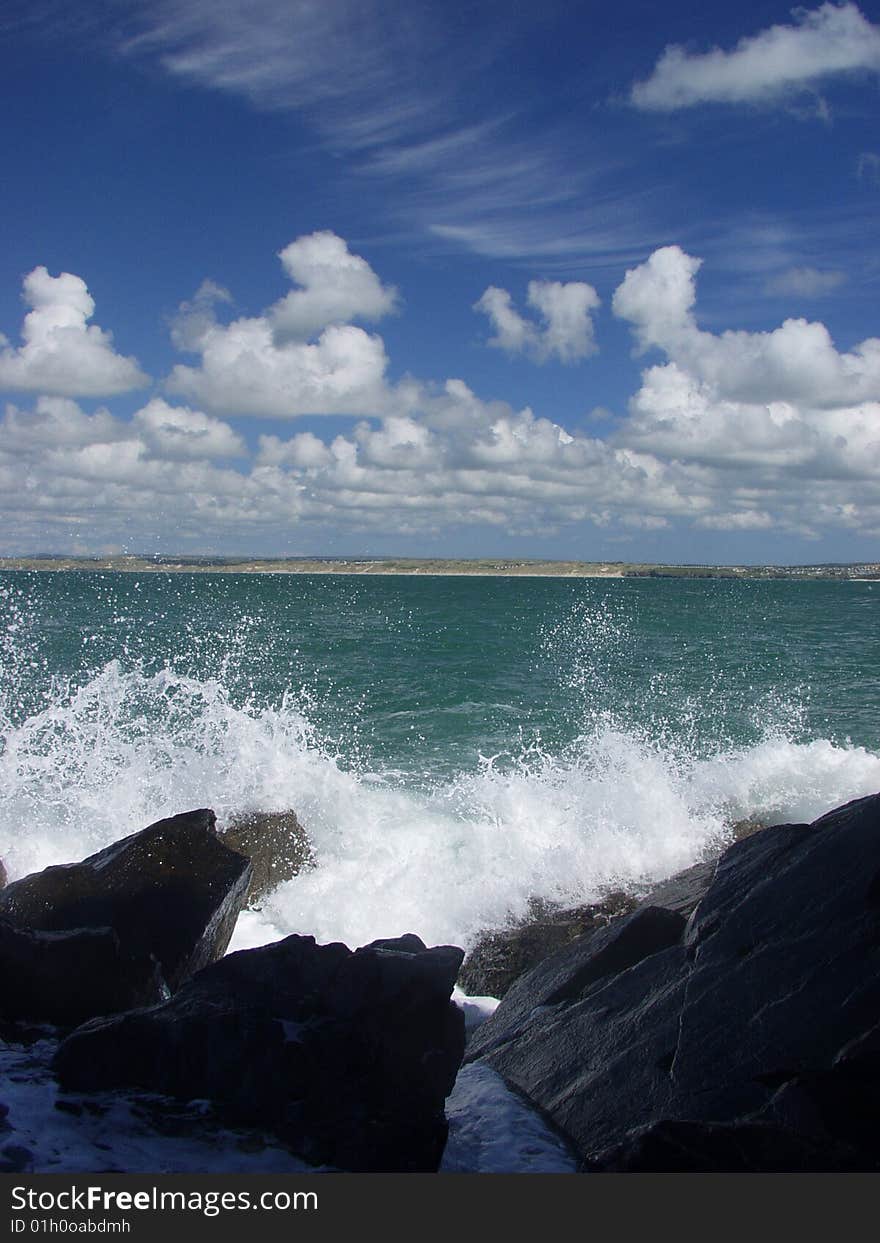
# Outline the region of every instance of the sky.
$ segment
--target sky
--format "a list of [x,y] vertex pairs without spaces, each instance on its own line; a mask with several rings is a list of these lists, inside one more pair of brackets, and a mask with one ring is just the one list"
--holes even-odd
[[880,6],[858,3],[657,4],[651,0],[236,0],[6,0],[0,15],[0,90],[5,95],[0,226],[0,554],[149,552],[281,556],[466,556],[714,563],[880,561]]

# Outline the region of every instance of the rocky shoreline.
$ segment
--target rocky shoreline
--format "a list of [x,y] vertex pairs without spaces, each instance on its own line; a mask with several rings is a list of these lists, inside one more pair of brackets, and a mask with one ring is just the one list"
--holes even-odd
[[[880,1159],[880,794],[835,809],[813,823],[763,828],[644,895],[611,895],[601,904],[565,912],[541,911],[523,928],[490,934],[467,958],[454,946],[427,947],[410,932],[354,949],[295,935],[265,947],[224,955],[242,908],[313,860],[307,836],[293,814],[251,818],[218,832],[213,812],[203,809],[163,820],[76,864],[48,869],[0,888],[0,1025],[6,1048],[16,1051],[42,1041],[62,1095],[55,1107],[85,1113],[119,1093],[144,1097],[157,1117],[185,1115],[192,1134],[227,1126],[256,1128],[270,1143],[311,1167],[361,1171],[434,1171],[440,1166],[447,1134],[444,1106],[459,1072],[500,1077],[557,1129],[584,1172],[877,1171]],[[16,1122],[0,1084],[0,1169],[34,1170],[34,1154],[16,1141]],[[457,979],[464,991],[505,994],[493,1015],[466,1036],[463,1010],[450,999]]]

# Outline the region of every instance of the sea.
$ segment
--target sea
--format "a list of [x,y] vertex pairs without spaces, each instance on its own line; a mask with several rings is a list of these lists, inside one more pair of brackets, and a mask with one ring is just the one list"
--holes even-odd
[[221,824],[240,811],[294,809],[313,842],[316,866],[281,886],[239,920],[232,949],[257,945],[294,932],[356,945],[413,931],[429,944],[473,945],[482,931],[520,920],[538,904],[574,905],[620,889],[635,892],[723,849],[742,822],[807,821],[848,800],[880,790],[880,583],[856,581],[180,573],[94,572],[0,572],[0,853],[11,878],[80,858],[165,816],[200,807],[213,807]]

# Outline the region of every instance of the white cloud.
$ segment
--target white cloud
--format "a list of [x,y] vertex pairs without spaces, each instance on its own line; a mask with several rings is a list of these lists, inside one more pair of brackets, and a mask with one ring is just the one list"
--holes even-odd
[[531,281],[528,287],[527,303],[540,313],[543,324],[524,318],[515,308],[509,291],[493,286],[488,287],[473,308],[489,316],[496,334],[487,343],[510,353],[525,353],[542,363],[554,356],[564,363],[574,362],[596,352],[591,312],[599,307],[600,300],[594,288],[583,282]]
[[329,231],[300,237],[279,254],[287,273],[303,285],[259,316],[240,318],[225,326],[217,321],[213,304],[229,299],[225,289],[205,282],[192,302],[184,303],[172,327],[173,340],[181,348],[201,354],[201,366],[176,365],[165,384],[169,391],[189,398],[213,413],[289,418],[304,414],[376,413],[385,412],[391,399],[383,378],[388,363],[382,338],[341,320],[347,317],[375,318],[392,310],[397,292],[383,285],[364,259],[349,252],[345,242]]
[[709,102],[740,103],[763,103],[809,87],[830,76],[860,72],[880,73],[880,28],[867,20],[855,4],[823,4],[815,9],[793,9],[793,24],[777,25],[741,40],[730,53],[717,48],[705,53],[691,53],[676,44],[667,47],[649,78],[632,86],[630,101],[644,110],[671,111]]
[[26,455],[39,452],[48,447],[77,447],[99,440],[110,442],[124,438],[126,434],[125,425],[103,408],[92,415],[85,414],[74,400],[58,397],[42,396],[37,399],[34,411],[25,411],[12,404],[7,405],[2,425],[2,447],[8,455]]
[[672,340],[685,328],[694,328],[690,312],[696,300],[695,277],[703,261],[688,255],[677,246],[667,246],[654,251],[646,262],[628,272],[613,296],[612,307],[614,314],[627,320],[635,326],[641,349],[645,350]]
[[484,292],[473,308],[487,315],[495,330],[495,336],[489,339],[488,344],[511,353],[518,353],[533,348],[538,336],[538,331],[535,325],[522,317],[514,308],[512,298],[508,291],[491,285]]
[[306,414],[370,413],[385,408],[388,398],[383,379],[387,360],[382,339],[352,325],[327,327],[315,343],[291,342],[280,346],[275,343],[270,320],[259,318],[237,320],[227,327],[216,325],[206,332],[200,344],[201,367],[175,366],[167,382],[168,390],[188,398],[216,413],[288,418]]
[[830,293],[846,282],[846,274],[838,270],[821,270],[807,266],[791,267],[769,279],[764,286],[766,292],[772,295],[793,296],[808,298],[818,298]]
[[641,349],[658,348],[696,380],[712,386],[720,399],[750,402],[807,402],[817,407],[853,405],[863,401],[880,399],[880,338],[867,339],[848,353],[838,353],[825,324],[790,318],[774,331],[754,333],[729,330],[717,335],[699,329],[692,311],[696,296],[695,277],[701,262],[674,246],[655,251],[645,263],[630,271],[614,293],[613,313],[631,322]]
[[764,510],[752,509],[709,515],[698,518],[695,525],[704,529],[714,530],[733,531],[766,530],[775,525],[772,516]]
[[232,304],[233,300],[228,290],[207,278],[202,283],[191,301],[182,302],[170,324],[171,338],[176,348],[183,352],[197,353],[201,342],[212,328],[216,326],[215,305],[220,304]]
[[[67,397],[42,395],[30,412],[10,405],[0,427],[0,529],[36,546],[61,548],[71,538],[139,547],[264,547],[300,538],[306,548],[328,547],[328,538],[421,535],[450,547],[451,532],[487,527],[515,536],[542,536],[578,524],[651,532],[681,526],[743,533],[880,530],[880,341],[866,341],[847,354],[837,351],[824,325],[791,319],[772,331],[709,333],[697,325],[695,280],[701,260],[668,246],[628,273],[614,294],[613,310],[631,324],[641,349],[662,351],[662,361],[647,365],[626,417],[614,418],[603,440],[502,401],[484,401],[459,377],[434,387],[412,377],[387,386],[383,342],[349,323],[321,324],[330,302],[310,306],[316,341],[275,340],[271,308],[261,316],[220,326],[212,308],[228,299],[220,286],[204,285],[174,330],[201,355],[201,367],[176,368],[177,382],[190,385],[199,409],[154,398],[128,419],[101,409],[89,414]],[[234,429],[216,416],[217,408],[283,417],[313,409],[357,415],[342,434],[263,434],[254,459]],[[557,356],[576,336],[556,297],[573,287],[543,282],[530,286],[531,305],[543,313],[543,322],[520,320],[535,333],[551,336]],[[367,303],[368,282],[346,296],[348,313]]]
[[614,430],[613,443],[684,469],[710,503],[695,523],[705,530],[756,531],[775,527],[801,536],[834,526],[870,532],[880,516],[880,341],[868,340],[846,355],[837,351],[824,324],[789,319],[779,328],[763,334],[729,331],[716,335],[699,330],[694,315],[694,278],[700,262],[674,247],[657,252],[627,276],[614,295],[614,311],[633,325],[641,349],[660,348],[669,360],[644,370],[640,389],[630,402],[629,417]]
[[149,445],[161,456],[168,459],[215,458],[229,458],[242,456],[246,451],[242,440],[229,425],[218,419],[184,407],[173,407],[160,398],[155,398],[133,416],[133,425]]
[[766,479],[781,472],[803,479],[860,478],[880,481],[880,402],[867,402],[830,409],[792,402],[745,402],[722,397],[714,385],[701,381],[675,363],[649,368],[642,376],[642,387],[630,403],[630,419],[619,429],[616,440],[660,457],[728,469],[751,468]]
[[76,275],[65,273],[53,278],[43,265],[28,273],[23,282],[23,300],[32,308],[25,317],[22,329],[23,345],[17,350],[0,334],[0,388],[72,397],[92,397],[113,395],[143,386],[148,379],[141,371],[135,358],[119,356],[113,350],[111,334],[88,322],[96,308],[84,281]]
[[395,309],[398,292],[392,287],[385,287],[367,262],[360,256],[351,254],[345,241],[332,232],[322,231],[298,238],[282,250],[279,257],[286,272],[300,286],[275,305],[271,313],[276,340],[308,340],[327,325],[347,323],[354,319],[378,320]]

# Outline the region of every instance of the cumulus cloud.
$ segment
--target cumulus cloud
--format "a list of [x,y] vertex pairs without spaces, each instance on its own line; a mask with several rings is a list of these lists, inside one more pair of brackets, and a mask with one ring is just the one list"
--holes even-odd
[[140,457],[149,455],[166,461],[241,457],[247,453],[244,443],[229,425],[220,420],[185,407],[173,407],[160,398],[154,398],[128,420],[117,417],[104,408],[87,415],[73,399],[40,396],[31,412],[8,403],[2,423],[3,451],[9,455],[35,459],[45,452],[65,454],[88,449],[85,459],[106,460],[110,464],[115,457],[131,462]]
[[23,344],[17,350],[0,334],[0,388],[72,397],[94,397],[118,394],[143,386],[148,378],[141,372],[136,359],[119,355],[114,351],[111,334],[89,323],[96,307],[84,281],[78,276],[65,272],[53,278],[44,266],[38,266],[26,276],[23,283],[23,299],[31,309],[25,317],[22,329]]
[[186,407],[173,407],[160,398],[155,398],[133,416],[133,425],[149,446],[155,449],[160,456],[171,459],[214,458],[232,458],[242,456],[246,452],[244,443],[229,425],[218,419]]
[[711,503],[695,524],[708,530],[755,531],[775,526],[801,535],[831,525],[873,531],[880,516],[880,340],[867,340],[850,353],[838,353],[825,326],[798,319],[765,333],[728,331],[717,335],[700,330],[694,317],[695,277],[701,262],[673,246],[654,253],[646,263],[628,273],[613,297],[614,312],[631,323],[641,350],[660,348],[668,360],[643,371],[641,387],[630,402],[629,415],[613,433],[613,443],[685,468]]
[[12,456],[38,454],[46,448],[73,448],[99,441],[109,444],[126,436],[126,425],[103,408],[90,415],[83,412],[77,403],[71,399],[41,395],[37,400],[33,411],[26,411],[8,403],[1,425],[3,451]]
[[702,513],[709,503],[689,486],[678,468],[670,471],[649,456],[569,432],[549,419],[536,417],[530,409],[516,411],[503,402],[483,402],[460,380],[451,380],[437,390],[413,383],[408,392],[410,412],[385,416],[378,424],[362,420],[349,434],[336,436],[328,445],[309,433],[300,433],[285,441],[273,436],[262,436],[258,464],[295,473],[303,486],[302,513],[309,521],[324,515],[371,530],[441,531],[472,524],[496,526],[518,534],[543,532],[583,520],[604,525],[625,515],[640,515],[645,522]]
[[219,304],[232,304],[233,300],[229,291],[209,278],[202,282],[191,301],[182,302],[171,322],[170,328],[172,341],[176,348],[182,352],[197,353],[201,342],[210,330],[216,326],[215,307]]
[[260,317],[238,320],[226,327],[218,325],[207,331],[200,344],[201,367],[175,366],[167,382],[168,390],[188,398],[217,413],[289,418],[304,414],[369,413],[385,406],[387,399],[384,378],[387,360],[382,339],[350,325],[327,327],[315,343],[290,342],[282,346],[276,345],[269,320]]
[[838,352],[825,324],[800,318],[788,319],[774,331],[754,333],[730,330],[717,335],[699,329],[692,310],[696,296],[695,278],[702,262],[673,245],[655,251],[645,263],[629,271],[613,296],[613,313],[631,323],[642,351],[657,347],[697,381],[711,386],[719,398],[751,402],[806,402],[819,408],[853,404],[880,398],[880,339],[870,337],[848,353]]
[[297,239],[279,254],[287,273],[302,285],[259,316],[238,318],[226,326],[217,321],[214,307],[230,297],[225,290],[211,282],[204,283],[192,301],[183,304],[172,326],[172,337],[178,347],[201,355],[201,366],[176,365],[165,384],[168,390],[190,399],[214,413],[288,418],[304,414],[372,413],[384,410],[389,400],[384,378],[387,359],[381,338],[345,321],[350,318],[377,318],[393,309],[397,292],[383,285],[364,259],[350,253],[344,240],[325,231]]
[[772,295],[795,296],[809,299],[822,297],[832,292],[846,282],[846,274],[838,270],[821,270],[807,266],[791,267],[769,279],[765,284],[765,292]]
[[31,539],[37,547],[62,548],[85,542],[91,548],[133,539],[137,547],[194,545],[202,548],[206,539],[234,536],[238,529],[260,532],[297,520],[299,488],[295,479],[265,468],[240,469],[217,465],[213,459],[227,456],[241,447],[231,429],[195,411],[171,408],[162,402],[150,402],[129,421],[100,410],[90,415],[69,399],[40,397],[31,411],[9,405],[0,426],[0,522],[21,541]]
[[215,429],[180,452],[175,430],[182,424],[188,434],[205,426],[191,411],[171,411],[152,401],[131,422],[82,412],[73,404],[44,398],[35,412],[9,409],[0,432],[0,519],[18,507],[17,529],[40,523],[43,531],[87,525],[94,537],[118,541],[120,530],[145,547],[158,530],[178,546],[197,525],[201,540],[256,541],[279,530],[325,532],[442,533],[479,524],[519,534],[544,532],[577,522],[607,523],[624,518],[647,526],[707,512],[709,505],[680,471],[635,450],[572,434],[552,421],[498,402],[482,402],[462,381],[452,380],[436,390],[411,381],[407,394],[410,410],[356,423],[350,431],[326,441],[309,431],[286,438],[264,434],[256,459],[220,465],[208,455],[224,448],[225,437]]
[[[661,352],[661,360],[649,359],[626,416],[613,418],[603,439],[502,401],[484,401],[459,377],[434,386],[409,376],[392,387],[385,382],[382,340],[349,323],[321,324],[332,299],[311,312],[316,340],[276,340],[271,313],[221,326],[214,312],[228,297],[219,285],[205,285],[187,306],[175,330],[201,357],[201,367],[178,368],[175,375],[212,399],[179,406],[155,397],[128,419],[101,408],[88,413],[67,396],[41,394],[31,411],[10,405],[0,426],[0,528],[35,547],[64,548],[70,540],[147,547],[271,547],[295,538],[314,550],[333,538],[427,536],[451,549],[452,533],[487,527],[515,535],[542,535],[583,523],[620,533],[684,527],[757,535],[771,529],[803,535],[835,528],[858,533],[880,531],[880,341],[866,341],[848,353],[838,351],[824,325],[795,319],[764,333],[704,331],[696,316],[699,259],[667,246],[627,273],[614,295],[613,310],[630,324],[640,350]],[[254,456],[217,409],[263,413],[282,419],[316,409],[354,415],[336,435],[263,433]],[[564,320],[552,284],[544,282],[530,304],[545,317],[533,331],[548,334]],[[346,305],[367,307],[366,284]]]
[[508,291],[491,285],[474,305],[474,309],[487,315],[496,331],[487,344],[510,353],[525,353],[541,363],[553,357],[570,364],[597,351],[591,313],[601,305],[595,288],[583,282],[531,281],[528,286],[527,303],[539,313],[543,323],[523,317],[516,309]]
[[692,53],[677,44],[667,47],[647,80],[633,84],[629,101],[641,110],[672,111],[708,102],[735,103],[765,103],[810,87],[828,77],[859,72],[880,73],[880,27],[869,22],[854,3],[824,4],[815,9],[794,9],[792,24],[776,25],[741,40],[731,52],[717,48],[705,53]]
[[293,241],[279,253],[283,267],[292,280],[300,286],[275,305],[271,314],[277,340],[307,340],[329,324],[344,324],[356,319],[377,320],[394,311],[398,296],[395,287],[384,286],[369,264],[360,256],[351,254],[345,241],[332,232],[320,231]]
[[667,458],[734,470],[750,467],[766,480],[782,471],[801,478],[826,479],[862,478],[880,480],[880,402],[868,402],[832,408],[783,401],[763,402],[736,401],[721,396],[714,385],[702,381],[675,363],[650,368],[643,374],[641,387],[630,403],[630,417],[617,434],[622,443]]

